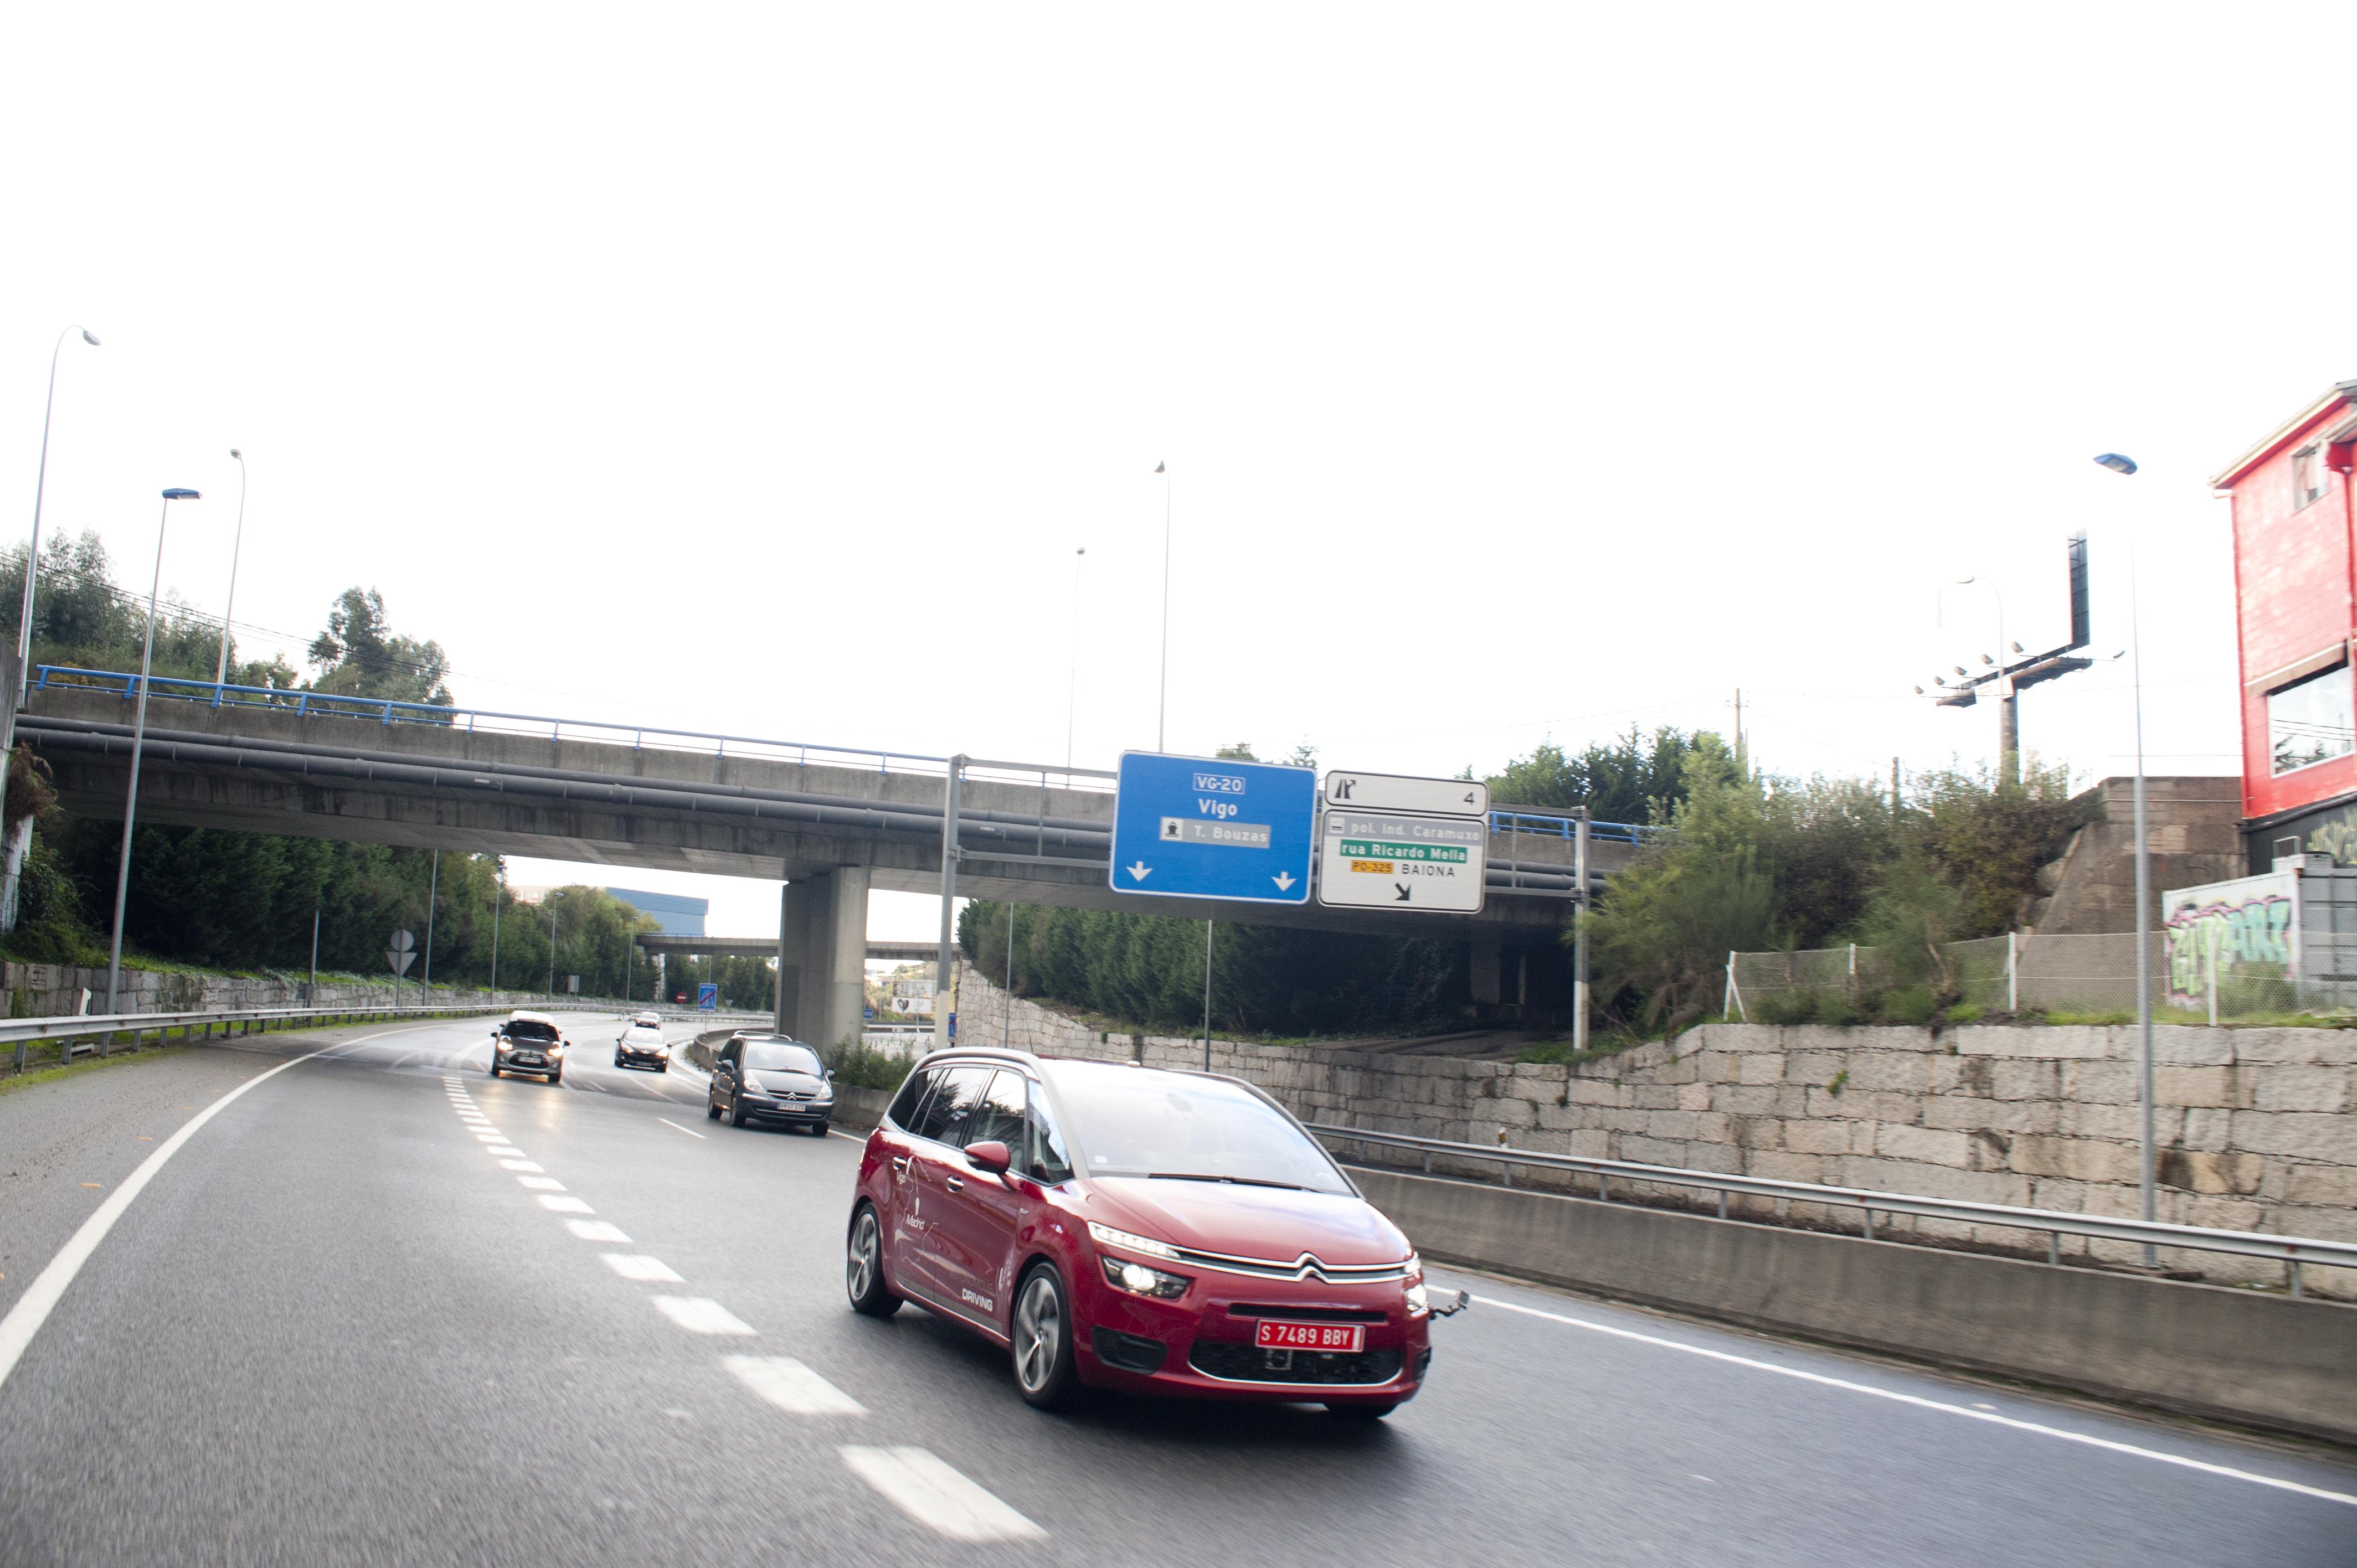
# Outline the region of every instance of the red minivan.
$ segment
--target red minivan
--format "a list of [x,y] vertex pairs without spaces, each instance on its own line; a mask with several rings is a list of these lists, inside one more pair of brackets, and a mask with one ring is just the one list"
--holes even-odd
[[865,1146],[847,1236],[846,1287],[855,1310],[882,1317],[909,1299],[1010,1349],[1017,1389],[1036,1407],[1063,1405],[1082,1385],[1202,1398],[1320,1402],[1343,1418],[1379,1419],[1418,1391],[1429,1361],[1429,1308],[1417,1254],[1290,1114],[1254,1086],[1222,1076],[963,1048],[929,1056],[912,1071]]

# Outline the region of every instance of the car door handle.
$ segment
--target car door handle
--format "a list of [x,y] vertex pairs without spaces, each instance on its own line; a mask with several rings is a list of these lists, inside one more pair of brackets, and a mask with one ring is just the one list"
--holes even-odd
[[952,1193],[962,1191],[964,1185],[963,1178],[954,1175],[950,1175],[945,1179],[945,1187]]
[[891,1156],[890,1164],[896,1176],[905,1176],[909,1163],[909,1158],[906,1155]]

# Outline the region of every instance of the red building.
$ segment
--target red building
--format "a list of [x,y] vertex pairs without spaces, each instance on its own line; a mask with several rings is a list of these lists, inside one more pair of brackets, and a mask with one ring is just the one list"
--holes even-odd
[[2357,466],[2357,381],[2345,381],[2292,417],[2212,479],[2213,488],[2231,492],[2242,700],[2244,827],[2253,872],[2266,871],[2278,855],[2329,852],[2343,864],[2357,864],[2357,702],[2352,702],[2352,637],[2357,630],[2357,508],[2352,508],[2352,468]]

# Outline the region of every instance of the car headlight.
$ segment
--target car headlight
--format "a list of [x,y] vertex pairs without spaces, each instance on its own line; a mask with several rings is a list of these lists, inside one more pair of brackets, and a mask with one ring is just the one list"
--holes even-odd
[[1088,1228],[1092,1240],[1099,1245],[1142,1252],[1151,1256],[1178,1261],[1178,1251],[1169,1244],[1091,1221]]
[[1166,1273],[1134,1262],[1104,1256],[1101,1261],[1107,1283],[1114,1288],[1132,1294],[1161,1299],[1174,1299],[1183,1294],[1190,1282],[1189,1278]]

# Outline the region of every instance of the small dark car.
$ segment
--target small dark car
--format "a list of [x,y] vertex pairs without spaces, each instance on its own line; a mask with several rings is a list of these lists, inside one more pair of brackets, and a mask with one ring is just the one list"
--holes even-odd
[[670,1058],[670,1049],[659,1024],[649,1024],[641,1019],[630,1024],[617,1041],[614,1061],[616,1069],[642,1067],[667,1073]]
[[823,1137],[827,1132],[834,1104],[833,1077],[811,1046],[781,1036],[733,1036],[716,1054],[707,1098],[707,1119],[718,1120],[726,1115],[731,1125],[741,1127],[756,1122],[803,1127]]
[[552,1086],[561,1081],[565,1055],[569,1044],[556,1022],[545,1015],[519,1010],[491,1031],[495,1052],[489,1072],[494,1079],[508,1072],[543,1076]]

